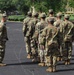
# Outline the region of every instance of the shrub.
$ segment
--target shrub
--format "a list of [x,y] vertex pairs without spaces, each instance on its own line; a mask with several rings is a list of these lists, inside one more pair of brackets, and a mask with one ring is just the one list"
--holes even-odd
[[12,16],[8,16],[8,20],[11,21],[23,21],[25,17],[24,15],[10,15]]

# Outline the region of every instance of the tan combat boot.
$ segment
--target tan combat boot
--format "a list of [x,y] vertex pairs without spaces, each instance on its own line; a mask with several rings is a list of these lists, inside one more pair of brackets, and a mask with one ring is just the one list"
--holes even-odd
[[66,60],[65,63],[65,65],[69,65],[70,64],[70,60]]
[[70,60],[68,60],[68,65],[70,65]]
[[48,67],[50,68],[46,69],[47,72],[53,72],[53,68],[52,67]]
[[29,55],[28,53],[27,58],[30,59],[31,57],[30,53]]
[[38,64],[40,66],[45,66],[45,63],[43,62]]
[[56,67],[53,67],[53,72],[56,72]]
[[62,57],[57,57],[57,61],[62,61]]
[[2,63],[0,63],[0,66],[6,66],[6,64]]

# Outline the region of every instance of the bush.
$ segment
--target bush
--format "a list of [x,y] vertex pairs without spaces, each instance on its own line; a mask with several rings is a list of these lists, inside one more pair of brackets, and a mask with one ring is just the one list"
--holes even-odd
[[11,21],[23,21],[25,17],[24,15],[10,15],[12,16],[8,16],[8,20]]
[[70,20],[72,20],[73,22],[74,18],[74,14],[72,15],[70,15]]

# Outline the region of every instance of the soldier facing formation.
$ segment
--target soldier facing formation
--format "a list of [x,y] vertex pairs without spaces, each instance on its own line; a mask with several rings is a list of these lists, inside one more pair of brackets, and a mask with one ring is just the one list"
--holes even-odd
[[70,64],[70,60],[72,55],[72,45],[73,39],[72,41],[74,34],[74,27],[73,22],[72,24],[69,20],[69,15],[65,15],[64,18],[64,20],[62,20],[62,14],[61,12],[57,13],[56,17],[54,17],[54,13],[52,9],[49,10],[49,17],[46,17],[46,15],[43,11],[39,16],[38,13],[39,12],[36,12],[34,7],[32,7],[33,11],[34,12],[29,12],[28,15],[28,17],[24,19],[23,32],[25,38],[26,44],[27,57],[28,58],[30,59],[31,58],[33,62],[39,62],[38,65],[41,66],[48,66],[48,70],[47,68],[46,71],[51,72],[55,72],[56,70],[57,62],[61,61],[65,61],[64,62],[65,65],[69,65]]
[[7,32],[6,23],[5,23],[7,19],[7,17],[5,13],[2,15],[2,19],[0,23],[0,66],[4,66],[7,65],[3,63],[3,61],[5,53],[6,43],[8,39]]

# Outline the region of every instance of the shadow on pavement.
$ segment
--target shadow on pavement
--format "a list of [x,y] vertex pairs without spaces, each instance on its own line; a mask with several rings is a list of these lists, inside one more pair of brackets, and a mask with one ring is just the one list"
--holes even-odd
[[7,64],[7,66],[18,65],[31,65],[38,64],[38,62],[20,62],[22,63],[17,63]]
[[71,56],[74,57],[74,55]]
[[66,69],[56,71],[58,72],[62,72],[69,71],[74,71],[74,68],[70,69]]

